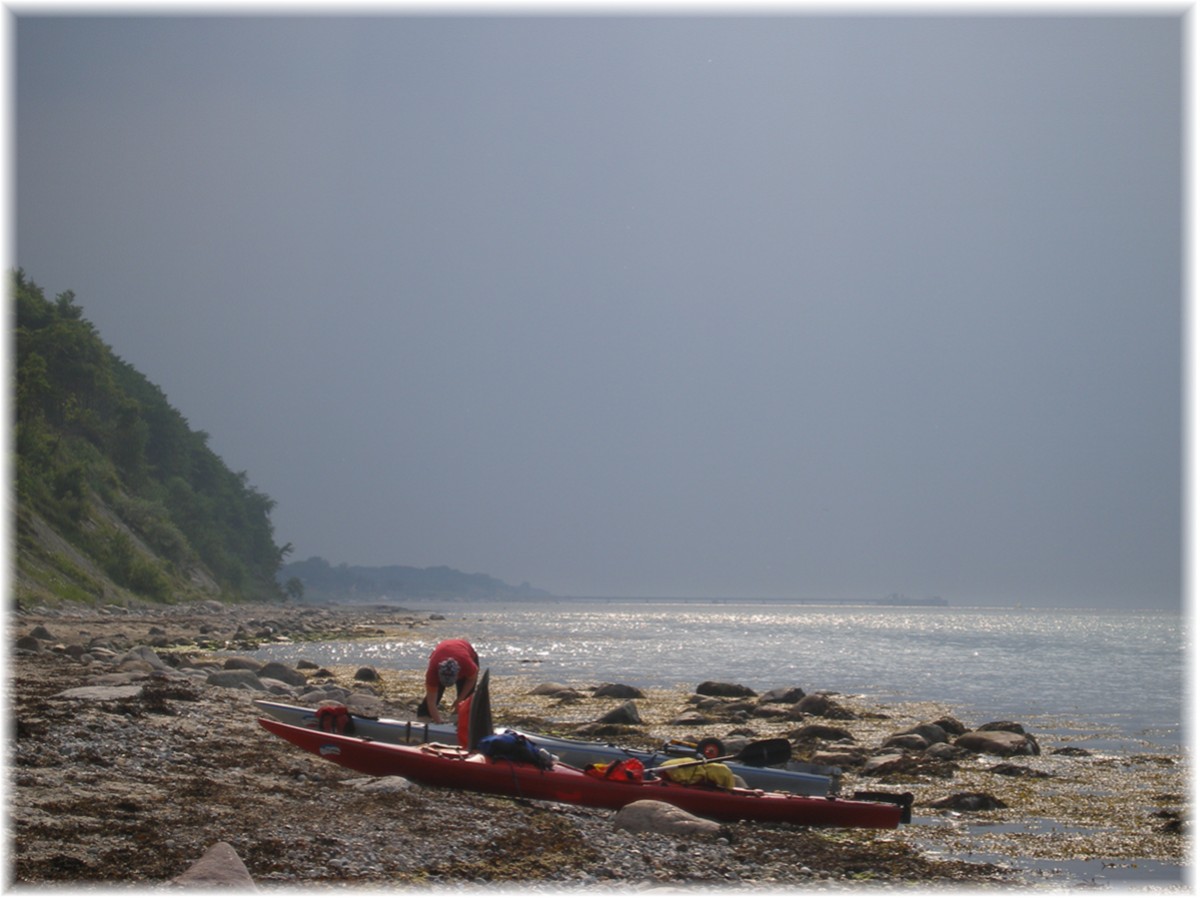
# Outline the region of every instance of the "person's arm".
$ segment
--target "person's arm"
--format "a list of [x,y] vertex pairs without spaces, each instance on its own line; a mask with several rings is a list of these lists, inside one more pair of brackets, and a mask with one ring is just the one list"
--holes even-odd
[[464,688],[463,695],[465,697],[471,696],[475,690],[478,678],[478,668],[471,676]]
[[437,693],[436,689],[432,690],[427,689],[425,697],[425,705],[432,722],[436,724],[441,724],[442,720],[437,705]]

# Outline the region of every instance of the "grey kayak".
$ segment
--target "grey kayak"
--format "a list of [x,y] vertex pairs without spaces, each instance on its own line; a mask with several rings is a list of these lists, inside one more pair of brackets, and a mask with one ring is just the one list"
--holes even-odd
[[[650,751],[594,741],[577,740],[497,727],[496,732],[514,730],[569,765],[580,767],[632,757],[649,766],[658,765],[670,759],[699,756],[689,745],[667,743],[659,750]],[[732,772],[752,788],[811,796],[828,796],[838,793],[840,769],[792,762],[785,768],[757,767],[726,762]],[[395,744],[457,743],[456,725],[350,715],[345,732],[361,738]],[[316,729],[320,728],[316,709],[264,700],[253,700],[256,706],[274,718],[287,724]]]

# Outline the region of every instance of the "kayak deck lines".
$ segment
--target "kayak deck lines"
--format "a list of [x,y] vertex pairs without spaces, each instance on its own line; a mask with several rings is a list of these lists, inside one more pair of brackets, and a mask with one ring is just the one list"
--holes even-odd
[[[654,766],[673,758],[696,753],[695,749],[676,742],[667,742],[658,752],[625,747],[609,742],[556,737],[511,728],[566,763],[583,769],[594,762],[604,762],[634,757],[647,766]],[[733,762],[728,767],[750,787],[773,791],[785,791],[806,796],[825,796],[838,793],[840,786],[840,769],[790,762],[787,768],[744,765]],[[348,727],[344,733],[377,741],[398,744],[457,741],[456,727],[450,724],[435,724],[347,714]],[[253,704],[273,718],[290,725],[320,729],[318,710],[268,700],[255,700]]]

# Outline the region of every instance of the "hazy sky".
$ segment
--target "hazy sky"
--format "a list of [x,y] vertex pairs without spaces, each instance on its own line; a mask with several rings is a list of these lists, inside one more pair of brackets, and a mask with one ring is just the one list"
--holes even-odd
[[443,565],[568,594],[849,597],[942,595],[953,603],[1170,606],[1181,596],[1182,20],[1177,16],[1046,16],[486,17],[476,15],[336,18],[18,17],[15,24],[15,262],[51,295],[70,288],[106,342],[157,385],[226,462],[275,500],[275,539],[333,563]]

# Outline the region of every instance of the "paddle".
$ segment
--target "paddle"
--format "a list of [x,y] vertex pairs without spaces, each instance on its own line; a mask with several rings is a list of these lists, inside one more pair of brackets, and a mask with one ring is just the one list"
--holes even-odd
[[679,768],[729,760],[736,760],[750,766],[761,767],[778,765],[787,762],[792,756],[792,746],[787,738],[777,738],[751,742],[737,754],[713,758],[707,758],[646,769],[646,774],[654,773],[673,768]]
[[466,714],[468,723],[467,732],[467,749],[471,751],[477,750],[480,739],[493,733],[494,729],[491,709],[489,679],[490,670],[486,669],[478,679],[476,686],[470,697],[470,706]]

